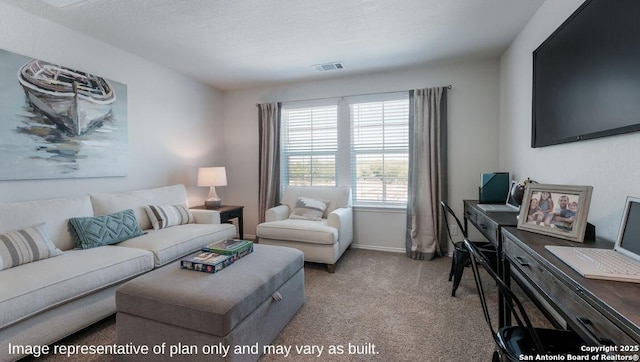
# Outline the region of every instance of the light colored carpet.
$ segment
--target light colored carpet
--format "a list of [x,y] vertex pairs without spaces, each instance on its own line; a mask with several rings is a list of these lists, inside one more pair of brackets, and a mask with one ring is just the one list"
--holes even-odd
[[[466,269],[456,296],[451,298],[451,284],[448,280],[451,258],[443,258],[430,261],[416,261],[399,254],[357,249],[351,249],[346,252],[338,264],[334,274],[329,274],[323,265],[307,263],[305,267],[305,282],[306,300],[304,305],[272,344],[293,347],[288,358],[276,355],[266,355],[260,358],[264,362],[291,360],[298,361],[451,361],[490,360],[493,350],[493,342],[482,313],[471,269]],[[94,345],[115,343],[115,317],[110,317],[59,342],[61,344],[77,344]],[[81,356],[69,358],[58,356],[48,356],[37,361],[115,361],[113,356]],[[302,355],[295,352],[295,346],[323,346],[322,356]],[[493,310],[497,312],[495,286],[485,281],[487,292],[492,295],[490,302]],[[529,302],[529,312],[535,325],[545,324],[544,320]]]

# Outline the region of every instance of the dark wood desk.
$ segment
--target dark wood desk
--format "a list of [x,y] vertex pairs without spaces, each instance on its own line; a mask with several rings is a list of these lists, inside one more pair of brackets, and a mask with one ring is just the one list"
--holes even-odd
[[[502,227],[513,226],[517,226],[517,212],[486,212],[478,207],[478,200],[464,200],[464,227],[468,230],[469,221],[474,227],[478,229],[483,236],[495,246],[498,254],[498,268],[497,272],[499,276],[504,277],[504,255],[501,234]],[[508,324],[510,317],[504,305],[504,301],[501,297],[498,301],[499,317],[499,325],[503,326]]]
[[640,342],[640,284],[589,279],[583,277],[544,248],[547,245],[558,245],[603,248],[612,248],[612,243],[604,241],[586,242],[582,244],[517,229],[516,227],[505,227],[502,231],[503,246],[505,258],[505,278],[508,283],[512,277],[530,295],[538,295],[544,299],[544,303],[552,308],[566,323],[567,327],[576,331],[585,341],[597,345],[637,346]]
[[476,228],[491,242],[501,251],[501,242],[500,233],[502,227],[517,225],[517,212],[486,212],[478,207],[478,200],[464,200],[464,216],[465,228],[468,228],[468,221]]
[[[477,207],[477,201],[465,200],[464,205],[465,228],[469,222],[494,244],[500,253],[499,274],[509,284],[512,278],[556,327],[571,328],[590,344],[601,345],[613,344],[637,346],[640,342],[640,284],[597,280],[584,278],[544,248],[545,245],[559,245],[604,248],[612,248],[612,243],[600,240],[578,243],[517,229],[517,213],[486,212]],[[510,325],[510,315],[504,306],[504,299],[499,298],[499,322],[501,326]]]

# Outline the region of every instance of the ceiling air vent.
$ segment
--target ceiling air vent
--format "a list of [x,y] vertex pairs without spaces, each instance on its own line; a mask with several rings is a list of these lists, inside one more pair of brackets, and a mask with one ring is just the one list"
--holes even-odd
[[338,70],[344,69],[342,62],[330,62],[332,63],[328,63],[313,65],[313,66],[317,71],[321,72],[325,71]]

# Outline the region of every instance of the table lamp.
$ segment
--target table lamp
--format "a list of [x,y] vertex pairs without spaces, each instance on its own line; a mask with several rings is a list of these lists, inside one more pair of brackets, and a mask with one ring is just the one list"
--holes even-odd
[[222,202],[215,190],[215,186],[227,186],[226,170],[225,167],[202,167],[198,169],[197,186],[209,186],[210,190],[206,200],[205,201],[205,207],[208,209],[216,209],[221,207]]

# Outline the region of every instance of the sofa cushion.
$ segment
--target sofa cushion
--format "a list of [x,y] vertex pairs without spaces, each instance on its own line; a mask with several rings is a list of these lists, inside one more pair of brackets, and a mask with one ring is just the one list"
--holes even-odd
[[171,205],[163,206],[149,205],[144,207],[145,210],[149,218],[154,230],[156,230],[184,224],[195,223],[195,219],[187,205]]
[[284,219],[286,220],[276,221],[259,224],[256,231],[257,235],[261,238],[279,240],[294,241],[330,245],[336,243],[338,239],[338,230],[327,225],[327,220],[323,219],[319,221],[315,221],[294,219]]
[[234,224],[192,224],[180,225],[169,228],[154,230],[150,230],[144,235],[121,242],[118,246],[128,247],[141,249],[149,251],[153,253],[156,267],[166,264],[199,249],[204,246],[216,241],[222,240],[233,237],[236,232]]
[[69,221],[69,231],[79,247],[85,249],[117,243],[144,234],[139,227],[135,216],[133,210],[129,209],[124,211],[113,214],[94,217],[71,218]]
[[0,329],[1,329],[42,312],[131,278],[152,269],[153,265],[153,258],[151,253],[137,249],[114,246],[105,246],[97,248],[83,250],[77,249],[64,252],[60,256],[18,266],[10,269],[4,270],[0,273],[0,309]]
[[144,209],[145,205],[171,205],[184,204],[188,205],[188,198],[184,185],[180,184],[169,186],[121,193],[109,194],[93,194],[90,196],[95,216],[106,215],[129,209],[134,211],[139,227],[143,230],[151,229],[152,225]]
[[323,214],[327,207],[328,202],[305,197],[299,197],[296,202],[296,204],[289,217],[289,218],[294,219],[302,219],[307,220],[318,221],[323,218]]
[[68,231],[67,224],[68,219],[72,217],[94,216],[90,198],[86,196],[68,198],[21,202],[0,203],[0,233],[4,233],[12,230],[21,229],[44,222],[46,222],[46,228],[50,238],[57,248],[64,250],[74,249],[76,245]]
[[60,255],[62,251],[56,248],[49,238],[44,222],[30,227],[13,231],[0,235],[0,270],[6,269],[20,265]]

